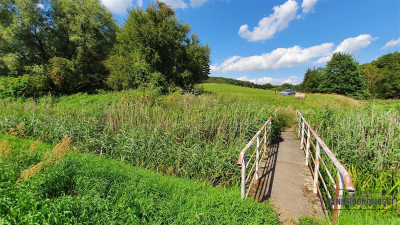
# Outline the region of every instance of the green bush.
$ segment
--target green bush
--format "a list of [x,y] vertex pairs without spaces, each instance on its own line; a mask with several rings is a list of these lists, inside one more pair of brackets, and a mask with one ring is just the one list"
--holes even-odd
[[46,91],[45,85],[46,83],[46,79],[43,75],[39,76],[26,74],[19,77],[0,77],[0,98],[11,97],[23,97],[42,96]]

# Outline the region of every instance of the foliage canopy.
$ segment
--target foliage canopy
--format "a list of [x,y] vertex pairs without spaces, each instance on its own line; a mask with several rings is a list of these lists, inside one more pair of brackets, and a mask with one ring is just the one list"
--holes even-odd
[[145,10],[139,9],[131,10],[125,25],[117,35],[117,43],[111,56],[107,61],[107,66],[110,71],[110,76],[106,82],[113,90],[120,90],[145,86],[161,87],[162,91],[167,91],[176,87],[187,89],[191,89],[195,83],[199,83],[207,78],[209,73],[210,51],[208,45],[202,45],[199,40],[196,34],[192,34],[189,38],[190,28],[189,24],[184,24],[176,18],[173,9],[169,8],[165,3],[158,2]]

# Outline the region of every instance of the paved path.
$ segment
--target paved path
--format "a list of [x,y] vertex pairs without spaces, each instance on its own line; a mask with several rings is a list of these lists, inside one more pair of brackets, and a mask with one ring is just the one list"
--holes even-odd
[[249,195],[254,196],[255,200],[261,202],[268,199],[275,207],[279,215],[280,220],[286,224],[291,224],[292,220],[297,221],[298,217],[305,216],[318,216],[322,215],[321,203],[317,197],[312,193],[312,177],[308,167],[305,166],[305,155],[300,149],[300,142],[294,135],[291,129],[281,133],[282,140],[270,147],[269,152],[265,157],[259,171],[259,181],[254,183],[250,190]]

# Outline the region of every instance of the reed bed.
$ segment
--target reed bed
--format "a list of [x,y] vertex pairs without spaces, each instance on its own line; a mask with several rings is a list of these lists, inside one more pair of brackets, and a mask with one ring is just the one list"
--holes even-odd
[[95,95],[79,94],[60,98],[52,97],[47,97],[36,100],[20,100],[4,99],[0,100],[0,131],[21,137],[39,138],[47,143],[57,143],[65,137],[71,137],[75,147],[128,162],[132,165],[155,170],[173,175],[207,182],[213,185],[235,185],[239,182],[240,172],[235,165],[239,152],[257,130],[267,119],[275,109],[263,104],[238,100],[227,96],[218,96],[210,94],[197,96],[187,94],[175,93],[167,96],[155,97],[136,91],[129,91],[118,93],[108,93]]

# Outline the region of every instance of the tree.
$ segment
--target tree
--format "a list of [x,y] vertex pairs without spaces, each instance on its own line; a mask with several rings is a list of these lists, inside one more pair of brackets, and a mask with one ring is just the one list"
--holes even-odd
[[374,65],[370,63],[366,63],[368,64],[365,64],[360,67],[361,71],[361,74],[365,82],[366,87],[366,91],[372,96],[378,97],[378,91],[380,88],[379,86],[381,85],[383,77],[378,68]]
[[333,54],[332,59],[327,63],[326,68],[326,78],[323,87],[328,93],[334,93],[348,95],[357,95],[362,92],[363,88],[363,81],[360,75],[360,71],[358,69],[358,64],[350,54],[338,52]]
[[370,63],[374,66],[379,69],[379,81],[377,87],[375,91],[378,97],[383,98],[400,98],[400,52],[393,52],[395,53],[390,53],[380,57],[372,62]]
[[[31,74],[32,68],[41,67],[47,76],[47,88],[60,93],[72,93],[101,87],[108,74],[103,62],[110,53],[115,41],[115,33],[117,26],[110,12],[97,0],[0,0],[2,4],[0,14],[0,38],[7,40],[0,45],[0,72],[7,75],[20,76],[27,74]],[[64,77],[69,77],[69,79],[61,81]],[[54,75],[55,70],[58,75]]]
[[325,93],[326,91],[323,85],[324,85],[325,73],[325,69],[320,67],[321,68],[317,68],[309,69],[307,70],[302,83],[301,86],[302,90],[306,92],[317,93],[317,92],[321,93]]
[[140,86],[157,86],[162,87],[163,91],[167,91],[172,88],[177,87],[188,89],[192,88],[194,84],[201,82],[208,77],[210,60],[209,58],[210,50],[208,45],[202,46],[196,34],[189,37],[190,29],[189,25],[183,24],[176,19],[174,11],[165,4],[166,3],[159,2],[151,6],[144,11],[140,9],[131,10],[125,25],[117,35],[117,43],[113,52],[107,62],[107,67],[110,71],[110,76],[106,83],[112,88],[118,90],[132,88],[136,88]]

